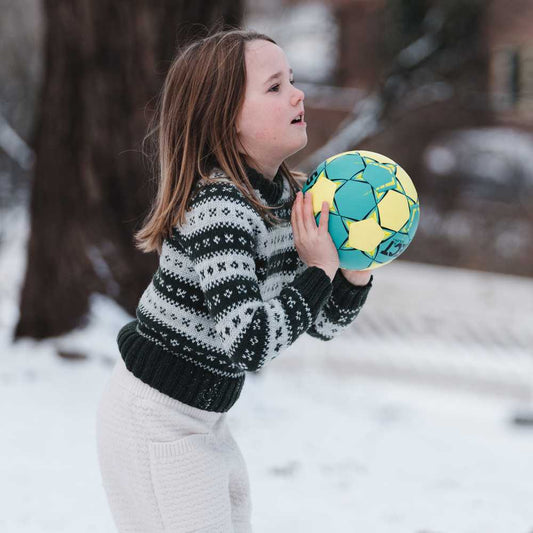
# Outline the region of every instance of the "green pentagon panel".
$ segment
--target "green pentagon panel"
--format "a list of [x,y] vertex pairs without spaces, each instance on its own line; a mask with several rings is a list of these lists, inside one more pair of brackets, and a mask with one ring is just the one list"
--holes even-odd
[[372,188],[369,183],[350,180],[338,188],[335,194],[334,201],[336,205],[337,212],[344,217],[354,220],[361,220],[366,217],[368,213],[375,209],[376,204]]
[[326,164],[326,173],[329,180],[349,180],[358,173],[365,169],[365,164],[359,154],[353,153],[355,154],[346,154],[333,160]]
[[343,268],[351,269],[356,270],[362,270],[367,268],[373,263],[373,259],[368,257],[364,252],[352,248],[348,249],[341,248],[338,250],[339,256],[339,261]]
[[408,236],[411,241],[413,239],[418,227],[420,218],[420,207],[418,203],[416,205],[411,207],[411,218],[412,222],[409,227],[408,232]]
[[[419,221],[419,204],[415,204],[410,206],[410,214],[409,219],[406,223],[401,229],[401,233],[407,234],[412,241],[417,229]],[[412,201],[409,200],[408,203],[412,205]]]
[[[345,225],[342,220],[342,217],[336,214],[330,212],[328,220],[328,230],[337,249],[339,249],[347,239],[348,235]],[[315,219],[317,226],[320,224],[321,213],[318,213]]]
[[383,165],[372,163],[367,165],[363,175],[364,179],[373,186],[376,191],[381,193],[396,187],[397,181],[393,171],[390,165]]

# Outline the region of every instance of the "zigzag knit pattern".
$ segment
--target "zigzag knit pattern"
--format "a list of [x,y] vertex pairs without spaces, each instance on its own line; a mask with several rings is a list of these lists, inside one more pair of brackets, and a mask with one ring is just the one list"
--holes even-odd
[[288,182],[279,172],[271,182],[248,166],[248,176],[263,205],[278,206],[273,212],[284,221],[280,224],[267,224],[238,189],[217,168],[214,175],[222,179],[214,183],[202,183],[187,212],[185,224],[175,228],[172,237],[164,241],[159,266],[138,304],[135,320],[122,328],[117,339],[122,356],[129,370],[146,383],[174,398],[200,409],[223,412],[228,410],[239,397],[246,371],[257,371],[277,356],[305,332],[322,340],[330,340],[339,334],[355,319],[366,299],[372,280],[364,288],[351,285],[338,270],[332,283],[322,269],[305,265],[300,259],[295,248],[290,220],[293,197]]

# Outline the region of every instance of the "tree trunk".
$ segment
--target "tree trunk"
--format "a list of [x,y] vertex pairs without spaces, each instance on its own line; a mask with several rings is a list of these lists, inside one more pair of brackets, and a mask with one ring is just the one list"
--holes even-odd
[[130,2],[126,0],[45,0],[44,5],[47,28],[45,43],[45,72],[35,142],[36,160],[30,208],[31,223],[26,274],[20,300],[20,316],[14,338],[25,336],[41,338],[59,335],[83,324],[89,305],[89,296],[95,292],[109,295],[132,314],[157,265],[157,254],[143,254],[134,248],[133,235],[146,215],[154,192],[149,167],[141,152],[141,143],[153,111],[150,104],[155,101],[178,43],[216,22],[234,26],[240,24],[243,10],[242,0],[205,1],[191,2],[172,0]]

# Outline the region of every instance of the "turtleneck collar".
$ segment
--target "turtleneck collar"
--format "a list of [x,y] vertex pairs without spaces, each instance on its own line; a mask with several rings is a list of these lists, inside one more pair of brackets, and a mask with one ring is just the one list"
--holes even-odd
[[277,173],[272,180],[267,179],[260,173],[245,162],[244,165],[248,178],[254,189],[258,190],[269,205],[273,205],[279,202],[284,189],[284,180],[279,168]]

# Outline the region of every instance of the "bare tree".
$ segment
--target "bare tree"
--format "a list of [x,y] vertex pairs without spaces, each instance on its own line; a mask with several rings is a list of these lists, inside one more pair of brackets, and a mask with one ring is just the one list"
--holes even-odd
[[243,0],[209,0],[193,2],[174,0],[130,2],[126,0],[44,0],[46,22],[45,53],[45,71],[36,130],[35,152],[36,158],[31,201],[31,232],[29,241],[27,269],[20,301],[20,316],[14,337],[28,336],[42,338],[58,335],[82,324],[88,309],[90,293],[97,292],[108,294],[132,314],[139,297],[156,267],[157,257],[136,251],[131,237],[146,214],[153,189],[146,162],[141,152],[141,143],[153,110],[150,104],[154,102],[178,43],[188,40],[195,31],[217,24],[221,27],[238,25],[242,20]]

